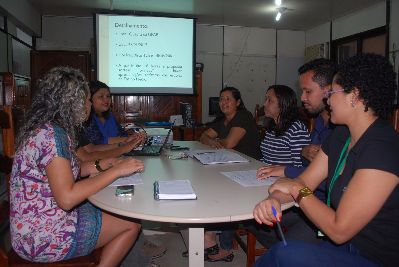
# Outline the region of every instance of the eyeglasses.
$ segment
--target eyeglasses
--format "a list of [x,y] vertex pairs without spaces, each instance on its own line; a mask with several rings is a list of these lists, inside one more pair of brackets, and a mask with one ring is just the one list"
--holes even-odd
[[327,99],[331,97],[331,95],[335,93],[342,92],[345,90],[343,89],[332,89],[328,91],[324,94],[324,98],[328,98]]

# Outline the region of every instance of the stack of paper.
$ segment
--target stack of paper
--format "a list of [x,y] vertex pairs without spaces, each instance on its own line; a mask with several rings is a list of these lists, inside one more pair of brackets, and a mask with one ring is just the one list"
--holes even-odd
[[193,199],[197,199],[196,195],[189,180],[176,180],[172,181],[156,181],[154,184],[154,199],[159,200],[176,200]]
[[204,152],[195,152],[194,151],[193,156],[197,159],[203,164],[207,165],[214,164],[236,163],[245,162],[249,162],[249,160],[241,156],[237,153],[232,152],[224,149],[219,149],[221,150],[216,150]]

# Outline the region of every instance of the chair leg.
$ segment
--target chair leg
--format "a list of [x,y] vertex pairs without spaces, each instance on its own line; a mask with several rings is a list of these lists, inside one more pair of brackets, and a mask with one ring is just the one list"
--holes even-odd
[[255,261],[256,239],[256,237],[249,231],[247,231],[247,267],[252,267]]

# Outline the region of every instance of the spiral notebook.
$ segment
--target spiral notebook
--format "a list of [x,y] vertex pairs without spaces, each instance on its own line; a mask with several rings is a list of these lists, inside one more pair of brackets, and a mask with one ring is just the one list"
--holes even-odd
[[154,199],[157,200],[193,200],[197,199],[197,195],[195,193],[189,180],[175,180],[171,181],[158,181],[154,182]]

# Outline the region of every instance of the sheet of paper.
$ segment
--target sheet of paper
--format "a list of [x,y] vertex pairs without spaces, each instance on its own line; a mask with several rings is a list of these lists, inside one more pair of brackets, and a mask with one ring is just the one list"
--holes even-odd
[[248,160],[237,153],[232,152],[224,149],[220,149],[220,150],[207,151],[203,152],[197,152],[193,154],[194,157],[198,159],[201,163],[206,165],[213,164],[234,163],[246,162],[250,161]]
[[245,171],[239,171],[225,172],[221,172],[221,173],[229,178],[234,181],[245,187],[260,186],[269,186],[275,182],[278,178],[279,177],[270,177],[266,179],[258,180],[256,177],[256,170],[249,170]]
[[109,185],[109,186],[113,186],[130,185],[136,185],[143,184],[143,181],[141,173],[136,173],[131,175],[122,177],[119,178]]

